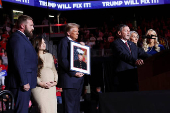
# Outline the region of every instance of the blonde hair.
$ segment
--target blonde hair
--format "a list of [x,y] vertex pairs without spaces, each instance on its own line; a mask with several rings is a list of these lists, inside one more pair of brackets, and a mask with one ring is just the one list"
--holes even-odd
[[75,23],[68,23],[65,27],[65,35],[67,36],[68,35],[67,32],[71,31],[72,28],[79,28],[81,26]]
[[[158,52],[160,52],[159,42],[157,36],[154,40],[155,51],[156,50]],[[148,45],[146,37],[143,41],[143,43],[142,47],[146,53],[148,51],[149,43]],[[153,32],[156,37],[157,35],[157,34],[155,30],[151,29],[147,30],[147,31],[145,35],[147,36],[149,33],[149,32]]]

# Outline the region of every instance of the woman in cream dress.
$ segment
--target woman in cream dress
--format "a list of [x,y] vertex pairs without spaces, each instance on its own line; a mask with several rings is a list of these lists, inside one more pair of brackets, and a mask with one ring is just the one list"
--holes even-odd
[[57,107],[56,92],[56,88],[58,77],[58,75],[56,69],[54,65],[54,60],[52,54],[45,52],[46,48],[45,40],[40,37],[36,37],[38,38],[35,38],[34,43],[33,45],[38,55],[38,71],[37,80],[37,84],[36,88],[32,89],[32,92],[33,98],[38,107],[40,113],[57,113]]

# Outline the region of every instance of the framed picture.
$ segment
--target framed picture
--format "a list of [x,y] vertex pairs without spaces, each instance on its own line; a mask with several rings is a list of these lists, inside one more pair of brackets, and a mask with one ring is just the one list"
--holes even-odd
[[90,55],[90,47],[88,46],[84,46],[76,42],[72,41],[70,43],[70,50],[71,48],[70,53],[71,51],[70,56],[70,70],[75,70],[73,71],[81,72],[85,74],[90,75],[91,73],[91,65],[90,67],[91,62]]

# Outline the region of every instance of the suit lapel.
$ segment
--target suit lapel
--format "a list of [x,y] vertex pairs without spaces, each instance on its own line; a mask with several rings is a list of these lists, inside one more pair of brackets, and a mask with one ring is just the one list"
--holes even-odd
[[69,42],[71,41],[67,38],[69,37],[65,37],[65,41],[66,39],[68,43]]
[[31,47],[34,51],[36,54],[37,54],[33,46],[29,40],[24,34],[19,31],[17,31],[18,34],[22,36],[25,41],[26,39],[26,43],[27,41],[31,46]]
[[131,53],[129,49],[124,42],[120,39],[119,40],[121,46],[122,44],[123,48],[125,48],[127,50],[130,55]]
[[19,31],[16,32],[21,35],[23,38],[24,39],[30,44],[32,45],[28,38],[22,33]]

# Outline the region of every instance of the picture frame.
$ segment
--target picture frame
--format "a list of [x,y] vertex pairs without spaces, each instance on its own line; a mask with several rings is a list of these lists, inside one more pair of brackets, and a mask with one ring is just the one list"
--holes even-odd
[[70,70],[79,72],[89,75],[91,74],[91,62],[90,51],[90,47],[86,45],[82,45],[79,43],[72,41],[70,41]]

